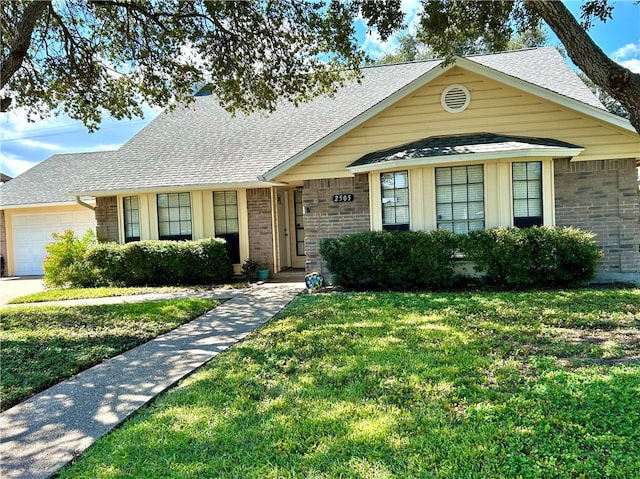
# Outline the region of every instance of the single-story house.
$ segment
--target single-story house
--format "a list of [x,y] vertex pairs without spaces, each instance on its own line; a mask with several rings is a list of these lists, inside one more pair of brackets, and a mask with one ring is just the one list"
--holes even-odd
[[5,274],[18,276],[43,274],[42,266],[45,255],[45,245],[52,241],[51,233],[61,233],[67,229],[71,229],[81,236],[89,229],[96,229],[96,221],[94,211],[96,200],[92,197],[82,197],[75,199],[67,195],[72,183],[93,162],[100,162],[109,155],[109,151],[94,153],[68,154],[55,155],[33,167],[10,181],[0,186],[0,253],[5,260]]
[[161,115],[100,164],[89,162],[67,191],[70,196],[95,196],[98,239],[123,242],[149,239],[226,238],[237,270],[245,259],[254,259],[278,271],[293,267],[326,273],[319,251],[320,239],[361,231],[391,229],[466,231],[497,226],[570,225],[594,232],[605,253],[599,271],[600,279],[640,282],[640,203],[638,195],[637,168],[640,157],[640,137],[628,121],[608,112],[574,73],[555,48],[539,48],[495,54],[470,56],[446,65],[438,60],[364,68],[362,81],[341,88],[333,98],[321,97],[299,106],[284,104],[273,113],[231,116],[219,106],[213,96],[197,96],[193,104]]

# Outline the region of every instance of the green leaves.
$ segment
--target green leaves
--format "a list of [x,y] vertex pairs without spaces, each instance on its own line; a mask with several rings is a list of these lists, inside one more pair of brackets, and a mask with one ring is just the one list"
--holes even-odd
[[[232,2],[198,0],[191,2],[167,0],[120,2],[90,2],[68,0],[49,4],[37,19],[24,66],[3,85],[17,107],[25,107],[33,119],[60,112],[83,121],[89,130],[97,129],[104,113],[119,119],[140,116],[142,103],[163,107],[192,102],[193,86],[205,81],[210,83],[221,104],[231,112],[273,111],[279,101],[302,102],[319,95],[330,94],[348,79],[357,77],[364,56],[354,41],[354,20],[363,10],[371,27],[378,25],[382,35],[387,36],[401,25],[403,17],[397,0],[390,2],[365,2],[358,0],[347,2],[301,2],[297,0]],[[3,58],[8,58],[27,5],[16,2],[2,2]]]

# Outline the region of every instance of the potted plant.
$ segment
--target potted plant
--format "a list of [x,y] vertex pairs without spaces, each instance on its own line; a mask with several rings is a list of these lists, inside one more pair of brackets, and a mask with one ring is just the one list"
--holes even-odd
[[259,267],[256,272],[256,276],[257,280],[265,280],[269,278],[270,274],[270,269],[267,267]]
[[256,276],[256,272],[261,265],[256,261],[251,259],[246,259],[241,267],[242,275],[249,281],[253,280]]

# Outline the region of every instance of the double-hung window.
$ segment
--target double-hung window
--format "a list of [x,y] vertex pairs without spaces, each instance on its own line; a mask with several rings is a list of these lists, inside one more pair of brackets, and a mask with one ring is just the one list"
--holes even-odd
[[191,208],[190,199],[190,193],[181,193],[157,194],[157,200],[158,226],[159,238],[162,240],[192,240],[192,234]]
[[140,241],[140,229],[139,206],[138,196],[123,197],[124,232],[124,237],[125,243],[133,241]]
[[215,191],[213,194],[214,218],[215,236],[226,240],[230,258],[233,263],[240,263],[239,232],[239,216],[237,191]]
[[409,217],[409,194],[408,171],[401,171],[397,172],[381,173],[382,222],[383,230],[408,230],[410,222]]
[[542,210],[542,162],[537,161],[535,162],[513,162],[512,167],[513,211],[513,222],[514,226],[524,228],[535,226],[541,226],[543,221]]
[[465,233],[469,231],[485,229],[484,174],[483,165],[474,165],[472,166],[444,167],[435,169],[436,193],[436,204],[437,228],[447,230],[457,233]]

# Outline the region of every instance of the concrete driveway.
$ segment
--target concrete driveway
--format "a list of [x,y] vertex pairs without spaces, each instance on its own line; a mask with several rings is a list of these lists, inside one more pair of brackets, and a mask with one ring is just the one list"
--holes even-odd
[[4,305],[11,299],[25,295],[44,291],[43,281],[41,276],[25,276],[21,277],[9,277],[0,279],[0,305]]

